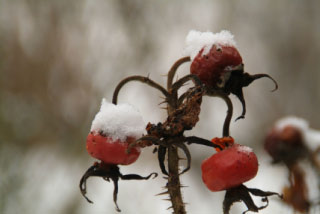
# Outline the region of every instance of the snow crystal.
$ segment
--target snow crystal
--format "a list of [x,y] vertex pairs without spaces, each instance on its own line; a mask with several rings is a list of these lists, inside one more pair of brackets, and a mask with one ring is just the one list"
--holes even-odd
[[293,116],[289,116],[281,119],[276,122],[275,127],[277,129],[280,131],[284,128],[289,125],[294,127],[298,129],[304,134],[309,129],[309,125],[307,121],[301,118],[300,118]]
[[142,116],[139,111],[132,106],[128,104],[121,104],[115,105],[106,101],[106,99],[102,99],[100,110],[96,115],[92,123],[91,131],[97,133],[101,131],[106,135],[110,137],[114,140],[118,140],[124,141],[128,137],[133,137],[137,138],[141,137],[144,132],[145,128],[145,124],[143,120]]
[[206,32],[201,32],[193,30],[191,30],[188,34],[186,38],[186,47],[184,51],[185,55],[190,56],[190,57],[192,61],[202,48],[204,48],[203,55],[208,53],[213,45],[234,46],[236,46],[236,41],[235,43],[234,37],[230,32],[226,30],[222,30],[222,31],[218,33]]
[[249,154],[250,153],[254,151],[249,147],[241,145],[240,145],[238,146],[237,147],[237,151]]

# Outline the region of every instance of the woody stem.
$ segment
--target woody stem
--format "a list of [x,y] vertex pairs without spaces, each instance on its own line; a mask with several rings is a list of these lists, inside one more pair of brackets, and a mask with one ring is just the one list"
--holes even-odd
[[[168,191],[172,205],[173,211],[174,214],[186,214],[185,206],[182,198],[180,178],[179,175],[179,160],[178,151],[177,147],[172,146],[168,146],[168,170],[169,172],[167,185]],[[171,91],[172,92],[172,81],[175,71],[173,70],[176,70],[178,66],[174,66],[169,72],[168,84],[168,88],[167,89],[170,94],[168,97],[168,113],[169,117],[174,111],[178,101],[177,95],[176,93],[170,93]],[[179,65],[187,59],[182,59],[179,63],[175,63]]]
[[182,199],[182,196],[180,187],[181,187],[179,175],[179,170],[178,166],[179,159],[178,154],[177,147],[170,146],[168,149],[168,165],[169,173],[167,186],[171,201],[173,210],[174,210],[174,214],[186,214],[184,203]]

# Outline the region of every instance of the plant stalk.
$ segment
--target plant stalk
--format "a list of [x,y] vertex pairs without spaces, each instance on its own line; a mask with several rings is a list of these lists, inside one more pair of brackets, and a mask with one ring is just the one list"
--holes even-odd
[[181,185],[179,175],[179,160],[177,147],[170,146],[168,149],[168,167],[169,173],[167,186],[171,201],[173,210],[174,210],[174,214],[186,214],[185,207],[182,197],[181,190]]
[[[186,214],[185,205],[182,198],[180,178],[179,175],[179,160],[178,151],[177,147],[171,146],[168,149],[168,173],[169,171],[167,186],[172,206],[173,212],[175,214]],[[172,67],[168,73],[167,89],[169,93],[168,100],[168,106],[167,110],[169,116],[172,115],[178,102],[177,92],[172,93],[172,88],[173,78],[175,74],[177,69],[181,64],[191,60],[188,56],[177,61]]]

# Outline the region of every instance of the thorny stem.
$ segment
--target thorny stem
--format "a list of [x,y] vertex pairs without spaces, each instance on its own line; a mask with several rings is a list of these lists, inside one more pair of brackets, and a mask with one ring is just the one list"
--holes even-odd
[[131,76],[124,79],[119,83],[115,89],[113,96],[112,102],[113,104],[117,104],[118,95],[121,88],[127,83],[131,81],[139,81],[143,83],[147,84],[152,87],[157,89],[163,93],[163,95],[165,95],[166,99],[169,95],[169,94],[166,89],[162,87],[162,86],[148,78],[149,77],[137,76]]
[[[179,160],[178,151],[177,147],[170,146],[168,149],[168,169],[169,173],[167,186],[171,201],[174,214],[186,214],[185,207],[182,197],[181,190],[181,185],[179,175]],[[176,92],[172,95],[172,85],[174,76],[178,67],[185,62],[190,61],[190,57],[185,57],[180,59],[173,65],[168,73],[167,89],[171,96],[170,102],[168,102],[168,113],[169,117],[174,111],[176,105],[177,107],[177,101],[178,103]]]
[[[169,116],[173,114],[178,103],[177,91],[181,85],[176,86],[173,93],[172,86],[174,76],[179,66],[185,62],[190,61],[190,57],[185,57],[180,59],[173,65],[168,73],[168,90],[167,90],[158,84],[147,77],[139,76],[131,76],[124,79],[118,84],[114,91],[112,100],[113,104],[117,104],[118,95],[122,87],[127,83],[131,81],[139,81],[159,90],[163,93],[165,97],[168,104],[167,112]],[[179,178],[179,164],[178,147],[170,145],[168,148],[168,171],[169,171],[167,187],[173,209],[175,214],[186,214],[184,203],[182,199],[180,179]],[[187,81],[195,78],[191,77],[187,77],[182,81]],[[156,142],[160,145],[160,141]]]
[[184,203],[182,199],[181,188],[180,190],[181,185],[179,175],[179,159],[178,154],[177,147],[170,146],[168,149],[168,165],[169,173],[167,186],[171,201],[173,210],[174,210],[174,214],[184,214],[186,213]]
[[[181,191],[180,174],[181,174],[189,169],[191,157],[190,156],[189,151],[180,145],[173,143],[165,143],[171,139],[164,139],[164,143],[162,140],[158,140],[155,138],[146,136],[138,140],[135,145],[132,145],[133,148],[137,144],[138,144],[144,140],[150,141],[154,144],[160,147],[167,147],[168,153],[168,181],[166,186],[170,197],[174,214],[186,214],[185,205],[183,201]],[[179,66],[185,62],[190,61],[190,57],[183,57],[174,63],[170,70],[168,74],[167,90],[157,83],[153,81],[147,77],[139,76],[131,76],[124,79],[118,84],[114,92],[112,100],[113,104],[117,104],[118,95],[122,87],[127,83],[131,81],[138,81],[147,84],[152,87],[157,89],[163,93],[165,97],[167,104],[167,111],[169,117],[174,116],[174,113],[177,107],[181,105],[185,97],[186,97],[190,94],[187,92],[178,99],[177,92],[182,85],[192,79],[196,86],[201,86],[201,82],[197,77],[193,75],[189,75],[179,80],[173,84],[173,79],[176,72]],[[232,103],[229,97],[224,92],[207,90],[206,91],[205,95],[212,96],[216,96],[222,98],[226,103],[228,107],[227,115],[224,123],[223,130],[223,136],[229,136],[229,127],[233,112],[233,108]],[[179,163],[178,148],[182,149],[188,157],[188,167],[181,173],[179,173]],[[164,166],[161,170],[166,171]],[[130,146],[127,152],[130,152]],[[163,161],[159,159],[160,162],[163,163]]]

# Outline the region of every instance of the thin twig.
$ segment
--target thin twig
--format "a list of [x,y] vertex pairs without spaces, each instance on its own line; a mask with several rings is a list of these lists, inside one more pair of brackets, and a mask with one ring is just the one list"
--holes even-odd
[[131,81],[138,81],[147,84],[152,87],[157,89],[163,93],[165,97],[168,97],[169,93],[168,94],[167,90],[157,83],[147,77],[139,76],[131,76],[124,79],[119,83],[115,89],[114,93],[113,94],[113,98],[112,100],[113,104],[117,104],[118,95],[121,88],[127,83]]
[[187,57],[185,57],[181,58],[175,62],[171,68],[168,73],[167,85],[167,89],[170,90],[172,86],[173,82],[173,79],[175,74],[177,70],[180,65],[191,60],[189,56]]
[[168,149],[168,165],[169,173],[167,186],[171,201],[174,214],[186,214],[184,203],[182,197],[180,186],[181,186],[180,182],[179,173],[179,159],[178,154],[177,147],[171,145]]
[[197,76],[193,74],[188,74],[190,75],[187,75],[180,79],[172,85],[172,93],[176,93],[185,83],[191,80],[195,83],[196,86],[200,86],[202,84],[198,76]]

